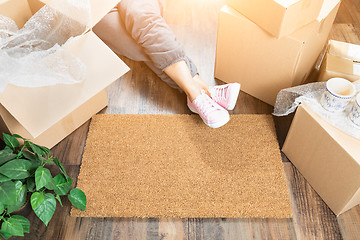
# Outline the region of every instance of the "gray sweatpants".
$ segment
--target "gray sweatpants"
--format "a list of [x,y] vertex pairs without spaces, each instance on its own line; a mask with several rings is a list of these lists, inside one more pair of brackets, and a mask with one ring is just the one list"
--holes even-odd
[[166,23],[162,15],[162,4],[157,0],[121,0],[119,4],[102,19],[92,30],[117,54],[125,56],[136,61],[142,61],[164,81],[172,87],[180,89],[175,82],[171,80],[164,71],[166,68],[179,61],[184,60],[187,64],[193,77],[198,73],[196,66],[185,54],[182,44],[176,40],[175,35]]

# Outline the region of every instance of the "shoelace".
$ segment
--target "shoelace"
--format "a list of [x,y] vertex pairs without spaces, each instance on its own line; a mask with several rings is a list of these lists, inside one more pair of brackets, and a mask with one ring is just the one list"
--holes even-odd
[[225,100],[226,98],[225,96],[227,87],[214,87],[212,93],[213,91],[212,97],[215,101],[220,102],[221,100]]
[[212,99],[206,94],[204,90],[202,90],[201,93],[204,97],[200,98],[197,99],[197,104],[196,104],[201,112],[205,115],[209,114],[212,111],[219,110],[219,108],[215,105],[213,103]]

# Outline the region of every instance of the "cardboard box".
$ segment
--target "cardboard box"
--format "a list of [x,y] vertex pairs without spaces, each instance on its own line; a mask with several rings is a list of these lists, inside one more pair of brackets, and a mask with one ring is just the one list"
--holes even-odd
[[360,46],[348,43],[331,40],[329,42],[328,49],[325,60],[321,67],[320,72],[319,81],[326,81],[334,77],[341,77],[347,79],[351,81],[356,81],[360,79]]
[[248,19],[227,5],[220,9],[216,51],[215,70],[215,77],[226,82],[237,82],[241,83],[243,91],[271,105],[274,105],[278,92],[282,89],[301,84],[305,82],[310,73],[313,69],[320,54],[327,41],[327,39],[340,4],[340,0],[334,1],[326,1],[317,20],[288,36],[278,39],[272,37]]
[[338,215],[359,204],[360,202],[360,140],[353,137],[332,126],[314,112],[306,105],[302,104],[298,108],[292,123],[282,150],[285,154],[335,214]]
[[[113,82],[129,70],[129,69],[91,30],[79,38],[77,38],[67,45],[67,48],[87,66],[86,79],[82,82],[77,84],[67,85],[61,84],[54,86],[35,88],[27,88],[8,85],[4,92],[0,95],[0,111],[2,131],[7,131],[11,133],[17,133],[37,143],[51,148],[107,105],[107,101],[104,89]],[[17,20],[18,26],[22,26],[34,13],[42,5],[39,1],[31,0],[7,0],[0,3],[0,13]],[[112,0],[102,1],[90,0],[91,7],[96,14],[92,16],[93,24],[96,24],[119,0]],[[14,7],[18,11],[13,11]],[[102,7],[105,4],[106,8]]]
[[248,18],[269,33],[278,38],[289,35],[300,28],[314,21],[318,16],[324,0],[225,0],[226,4],[232,7],[237,11]]
[[350,59],[356,62],[360,62],[360,45],[357,45],[349,43],[338,41],[333,40],[329,40],[328,49],[328,53],[333,54],[331,55],[341,56],[339,57]]

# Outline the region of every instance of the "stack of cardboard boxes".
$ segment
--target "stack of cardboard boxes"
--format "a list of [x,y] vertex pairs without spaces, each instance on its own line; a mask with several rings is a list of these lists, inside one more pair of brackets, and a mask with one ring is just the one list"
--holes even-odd
[[[269,104],[274,105],[277,94],[282,89],[305,83],[307,78],[314,68],[315,64],[320,62],[320,54],[327,43],[327,39],[340,4],[340,0],[226,0],[227,5],[222,8],[219,15],[218,35],[216,53],[215,77],[226,82],[239,82],[242,86],[242,90],[259,99]],[[359,204],[360,204],[360,140],[345,133],[328,123],[305,104],[301,104],[297,110],[282,150],[334,213],[338,215]],[[321,64],[319,81],[326,81],[333,77],[342,77],[352,81],[360,80],[360,46],[331,40],[327,48],[323,63]]]
[[[311,109],[308,105],[302,103],[297,110],[282,150],[336,215],[339,215],[357,205],[360,204],[360,140],[345,133],[328,123]],[[325,57],[320,69],[319,81],[326,81],[334,77],[339,77],[347,79],[353,82],[359,82],[360,76],[360,46],[348,43],[330,40],[327,49]],[[354,125],[353,131],[360,133],[360,130]],[[352,124],[349,119],[347,124]]]
[[340,0],[230,0],[226,0],[227,4],[220,10],[219,17],[215,69],[215,77],[225,82],[237,82],[241,83],[243,91],[273,106],[278,93],[281,89],[303,84],[311,72],[321,52],[325,45],[340,4]]
[[[66,47],[85,64],[87,68],[86,79],[81,83],[69,85],[60,84],[55,86],[32,88],[19,87],[10,84],[0,96],[0,132],[16,133],[38,144],[51,148],[102,109],[107,105],[107,99],[105,88],[121,76],[126,73],[129,69],[92,31],[88,31],[79,38],[75,39],[69,44]],[[48,0],[4,0],[0,2],[0,14],[12,18],[20,29],[31,16],[39,10]],[[117,4],[120,0],[108,0],[104,1],[90,0],[92,20],[92,27]]]
[[[242,90],[269,104],[274,105],[277,94],[281,89],[302,84],[312,71],[322,50],[327,43],[327,39],[340,4],[340,0],[294,0],[290,1],[272,0],[226,0],[227,4],[220,10],[216,56],[215,77],[226,82],[238,82],[242,84]],[[337,216],[360,203],[360,140],[345,133],[328,123],[318,115],[306,104],[302,104],[298,108],[282,150]],[[325,81],[333,77],[343,77],[352,81],[358,80],[360,75],[360,46],[330,40],[320,72],[320,81]]]

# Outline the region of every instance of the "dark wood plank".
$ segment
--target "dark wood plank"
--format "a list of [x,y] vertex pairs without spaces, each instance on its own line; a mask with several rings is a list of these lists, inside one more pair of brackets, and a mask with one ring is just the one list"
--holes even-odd
[[357,206],[342,214],[337,218],[338,222],[343,238],[349,240],[354,240],[359,239],[360,235],[360,206]]
[[59,143],[50,150],[55,154],[53,155],[58,157],[63,164],[78,165],[80,165],[83,151],[89,126],[90,120],[89,120],[72,133]]
[[342,239],[342,237],[336,217],[319,196],[307,182],[304,178],[290,162],[288,163],[284,162],[285,171],[287,175],[289,186],[291,186],[290,193],[290,198],[292,207],[294,228],[298,239],[317,239]]

